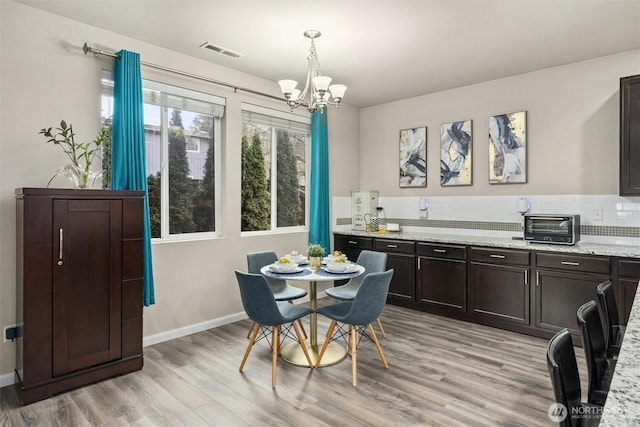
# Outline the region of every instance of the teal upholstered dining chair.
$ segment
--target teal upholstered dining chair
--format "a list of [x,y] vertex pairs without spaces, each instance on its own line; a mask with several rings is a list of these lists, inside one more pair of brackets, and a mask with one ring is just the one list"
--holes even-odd
[[[352,301],[346,301],[318,308],[316,312],[327,317],[332,320],[328,329],[324,343],[316,362],[316,367],[320,366],[320,362],[329,343],[335,339],[348,337],[347,345],[352,359],[352,385],[357,386],[357,350],[362,337],[370,338],[374,343],[385,368],[388,368],[388,364],[371,323],[377,320],[385,305],[390,283],[394,270],[389,270],[385,272],[371,273],[365,276]],[[348,330],[344,329],[341,325],[348,325]]]
[[[386,269],[387,257],[386,253],[367,250],[362,250],[357,259],[356,263],[365,268],[365,273],[351,279],[344,285],[327,289],[325,293],[333,298],[345,301],[353,300],[365,277],[368,273],[384,272]],[[380,319],[376,319],[378,326],[383,337],[387,337]]]
[[[302,348],[310,368],[313,365],[299,330],[295,322],[311,313],[311,309],[302,306],[277,302],[266,278],[259,274],[244,273],[236,270],[236,275],[240,290],[243,307],[248,316],[256,325],[251,335],[250,340],[239,368],[239,372],[242,372],[247,359],[255,342],[261,338],[268,336],[269,329],[271,330],[272,364],[272,388],[276,387],[276,369],[280,346],[281,330],[285,337],[290,336],[289,331],[293,326],[296,339]],[[260,330],[262,334],[258,337]]]
[[[307,296],[307,291],[303,289],[289,285],[286,280],[268,277],[266,277],[273,293],[276,301],[286,301],[291,303],[295,300]],[[276,253],[272,251],[264,251],[260,252],[252,252],[247,254],[248,273],[259,274],[262,267],[272,264],[278,260]],[[299,323],[303,336],[307,339],[307,334],[301,321]],[[249,337],[256,323],[253,323],[248,332],[247,337]]]

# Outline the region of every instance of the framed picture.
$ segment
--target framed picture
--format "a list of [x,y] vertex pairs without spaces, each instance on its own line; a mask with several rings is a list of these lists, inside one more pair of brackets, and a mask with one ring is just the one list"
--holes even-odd
[[488,125],[489,133],[489,184],[527,183],[526,156],[527,147],[526,134],[526,111],[490,116]]
[[417,128],[400,130],[399,139],[399,148],[400,158],[399,162],[400,172],[400,179],[399,181],[400,187],[426,187],[426,127]]
[[441,168],[440,179],[441,186],[447,186],[472,185],[472,120],[441,124],[440,145],[441,160],[440,165]]

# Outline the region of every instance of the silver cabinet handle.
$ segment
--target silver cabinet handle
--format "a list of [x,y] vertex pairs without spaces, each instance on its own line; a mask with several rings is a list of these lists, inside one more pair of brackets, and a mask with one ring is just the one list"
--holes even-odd
[[349,241],[346,243],[356,245],[359,243],[356,241]]
[[539,271],[536,271],[536,286],[539,287],[539,282],[540,278],[539,277]]
[[418,269],[421,269],[421,257],[418,257]]
[[524,282],[525,286],[528,285],[528,270],[524,270]]
[[504,255],[490,254],[490,256],[491,258],[504,259],[507,257]]
[[387,244],[387,248],[397,248],[398,246],[394,244]]
[[63,242],[64,238],[63,237],[63,230],[61,227],[59,230],[59,259],[57,264],[60,266],[63,265]]
[[562,261],[561,264],[563,265],[578,266],[581,264],[578,262],[572,262],[566,261]]
[[443,249],[433,249],[433,252],[440,253],[446,253],[447,251]]

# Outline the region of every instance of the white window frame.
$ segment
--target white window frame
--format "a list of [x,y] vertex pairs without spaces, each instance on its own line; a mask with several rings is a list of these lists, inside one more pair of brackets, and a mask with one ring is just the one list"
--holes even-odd
[[[308,231],[309,227],[310,189],[311,149],[311,117],[296,114],[273,109],[253,104],[242,102],[242,112],[256,113],[262,115],[298,123],[309,126],[309,138],[305,146],[305,224],[296,226],[277,227],[277,177],[277,160],[277,137],[276,132],[271,132],[271,183],[270,192],[271,196],[270,217],[270,230],[241,231],[241,236],[250,236],[299,232]],[[244,122],[244,114],[241,114],[242,118],[241,121]],[[273,124],[273,128],[279,127]]]
[[[214,202],[215,208],[214,215],[215,231],[173,234],[169,234],[169,173],[167,160],[169,155],[168,136],[165,125],[169,123],[168,108],[182,108],[176,105],[160,105],[161,116],[161,163],[160,167],[161,175],[161,216],[160,237],[151,239],[153,243],[158,243],[219,238],[223,236],[222,211],[222,196],[221,192],[222,170],[222,120],[226,106],[226,98],[158,82],[142,79],[143,90],[159,91],[161,93],[208,103],[215,105],[217,110],[221,110],[218,115],[213,115],[214,173]],[[102,78],[113,82],[113,75],[111,71],[103,70]],[[151,105],[159,105],[156,102]]]

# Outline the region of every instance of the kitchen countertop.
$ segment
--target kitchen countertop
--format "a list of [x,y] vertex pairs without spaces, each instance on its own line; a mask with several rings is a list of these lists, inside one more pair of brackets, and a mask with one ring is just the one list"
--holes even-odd
[[441,243],[471,245],[486,246],[504,248],[583,254],[635,258],[640,258],[640,246],[634,245],[603,244],[580,242],[574,245],[562,245],[531,243],[523,240],[514,240],[510,238],[432,233],[408,232],[404,231],[376,233],[349,229],[337,229],[332,232],[337,234],[384,239],[393,239]]
[[638,391],[640,387],[640,364],[637,359],[640,352],[640,285],[638,287],[616,365],[614,374],[605,404],[601,419],[600,426],[609,427],[640,426],[640,395]]

